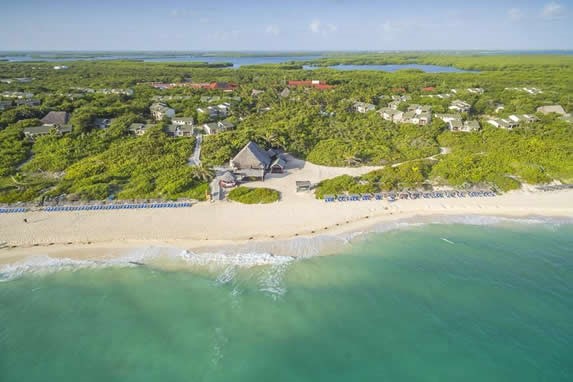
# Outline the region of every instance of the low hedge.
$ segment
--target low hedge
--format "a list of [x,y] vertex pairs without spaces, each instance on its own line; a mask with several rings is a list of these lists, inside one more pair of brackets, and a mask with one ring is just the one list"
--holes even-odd
[[264,188],[253,188],[241,186],[234,189],[228,194],[228,199],[241,203],[248,204],[266,204],[275,202],[280,199],[280,193],[274,189]]

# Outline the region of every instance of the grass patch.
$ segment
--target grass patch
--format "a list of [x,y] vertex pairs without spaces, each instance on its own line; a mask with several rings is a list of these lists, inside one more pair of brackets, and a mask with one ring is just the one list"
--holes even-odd
[[264,188],[251,188],[242,186],[234,189],[227,195],[229,199],[240,203],[249,204],[266,204],[276,202],[280,199],[280,193],[274,189]]

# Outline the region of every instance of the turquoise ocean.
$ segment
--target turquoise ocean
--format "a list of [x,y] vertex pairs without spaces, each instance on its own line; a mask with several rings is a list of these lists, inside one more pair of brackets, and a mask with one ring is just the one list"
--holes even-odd
[[[353,238],[328,242],[339,253],[331,256],[281,257],[252,249],[225,249],[226,257],[219,254],[193,254],[181,251],[160,255],[148,248],[127,258],[104,263],[40,258],[18,265],[0,267],[0,381],[464,381],[573,381],[573,226],[570,221],[562,222],[538,219],[516,220],[478,218],[468,221],[453,221],[436,224],[403,224]],[[283,251],[321,251],[320,238],[283,245]]]

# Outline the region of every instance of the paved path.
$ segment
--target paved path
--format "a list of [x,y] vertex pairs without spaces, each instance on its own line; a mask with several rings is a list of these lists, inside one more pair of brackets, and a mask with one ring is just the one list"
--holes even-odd
[[197,166],[201,164],[200,156],[202,140],[202,135],[200,134],[196,136],[196,141],[194,150],[192,155],[189,159],[189,162],[188,162],[190,166]]

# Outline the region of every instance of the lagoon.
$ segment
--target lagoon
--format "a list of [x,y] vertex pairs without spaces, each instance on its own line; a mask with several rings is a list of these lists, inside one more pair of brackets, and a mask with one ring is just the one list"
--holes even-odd
[[[476,71],[472,71],[464,70],[449,66],[428,65],[418,64],[396,64],[374,65],[347,65],[342,64],[330,66],[327,68],[345,71],[376,71],[395,72],[401,70],[420,70],[427,73],[476,73]],[[307,65],[303,69],[310,70],[314,70],[324,68]]]
[[238,68],[244,65],[269,64],[277,64],[296,61],[309,61],[323,57],[316,54],[302,55],[290,54],[278,55],[258,55],[254,54],[220,55],[205,53],[133,52],[116,52],[112,53],[82,52],[75,53],[65,52],[7,52],[0,55],[0,60],[11,62],[55,62],[88,61],[131,60],[165,63],[172,62],[195,62],[218,63],[231,63],[233,68]]

